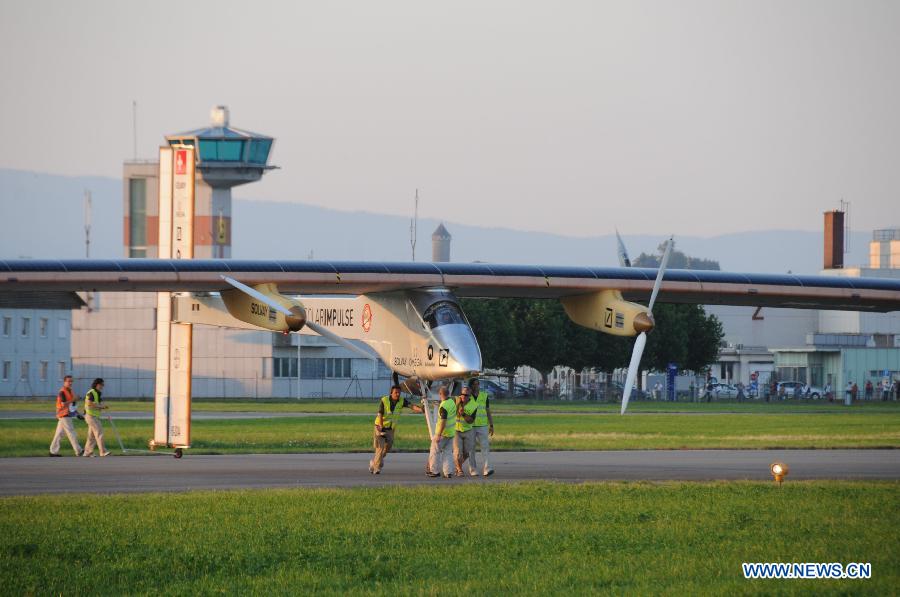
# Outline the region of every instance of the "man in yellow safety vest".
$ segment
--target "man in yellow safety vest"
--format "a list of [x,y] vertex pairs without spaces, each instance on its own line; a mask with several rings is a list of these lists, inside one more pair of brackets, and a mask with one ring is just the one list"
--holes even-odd
[[[448,395],[448,390],[446,386],[441,386],[438,391],[440,399],[438,414],[438,422],[432,440],[426,474],[430,477],[436,477],[443,473],[443,478],[450,478],[454,438],[456,433],[456,423],[457,413],[455,400]],[[438,472],[442,468],[442,473]]]
[[391,449],[393,444],[395,431],[403,408],[407,407],[417,413],[423,413],[422,407],[412,404],[406,399],[400,397],[400,388],[397,384],[391,387],[390,396],[383,396],[380,401],[378,412],[376,416],[373,442],[375,454],[369,465],[369,472],[373,474],[380,474],[385,456]]
[[480,446],[483,463],[483,476],[491,476],[494,472],[490,462],[490,439],[493,435],[494,431],[492,415],[490,409],[490,398],[488,393],[480,391],[480,384],[478,378],[472,378],[469,383],[473,401],[477,406],[477,415],[473,424],[473,446],[471,466],[477,470],[477,463],[475,462],[476,444]]
[[91,388],[85,396],[85,420],[88,426],[88,435],[84,451],[82,456],[89,457],[93,456],[93,452],[95,444],[102,458],[111,454],[105,447],[103,437],[103,430],[100,418],[102,415],[102,410],[109,408],[102,404],[101,394],[104,386],[104,380],[100,378],[96,378],[93,382]]
[[477,472],[469,458],[474,452],[474,432],[471,427],[476,418],[478,407],[477,403],[470,399],[470,388],[464,387],[457,403],[456,434],[454,444],[454,453],[456,468],[456,476],[463,476],[462,464],[468,462],[468,472],[470,476],[477,476]]

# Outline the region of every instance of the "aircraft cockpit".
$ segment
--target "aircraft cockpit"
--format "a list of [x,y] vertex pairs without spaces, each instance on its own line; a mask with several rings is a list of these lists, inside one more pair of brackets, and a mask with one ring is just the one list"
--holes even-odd
[[462,312],[456,303],[448,301],[440,301],[429,306],[423,314],[423,320],[428,324],[431,329],[450,324],[460,324],[467,325],[467,322]]

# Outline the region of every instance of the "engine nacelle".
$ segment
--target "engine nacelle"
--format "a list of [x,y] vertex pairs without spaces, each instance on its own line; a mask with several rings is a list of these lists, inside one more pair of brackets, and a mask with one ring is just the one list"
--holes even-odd
[[230,315],[246,323],[263,328],[283,332],[297,332],[306,324],[306,310],[300,301],[281,295],[275,284],[268,283],[255,286],[254,289],[268,296],[289,310],[294,316],[287,316],[239,290],[225,290],[220,293],[223,301]]
[[646,306],[624,300],[620,291],[616,290],[603,290],[595,293],[566,297],[560,299],[565,310],[570,319],[576,324],[612,335],[623,336],[634,336],[642,332],[649,332],[654,326],[653,316],[648,313]]

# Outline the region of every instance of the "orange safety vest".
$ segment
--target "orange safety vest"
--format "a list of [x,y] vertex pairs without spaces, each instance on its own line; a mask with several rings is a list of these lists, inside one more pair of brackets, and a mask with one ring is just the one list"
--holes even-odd
[[[56,400],[56,418],[64,418],[69,416],[69,404],[75,402],[74,396],[71,390],[63,387],[58,394]],[[66,396],[66,400],[61,400],[60,395],[64,393]]]

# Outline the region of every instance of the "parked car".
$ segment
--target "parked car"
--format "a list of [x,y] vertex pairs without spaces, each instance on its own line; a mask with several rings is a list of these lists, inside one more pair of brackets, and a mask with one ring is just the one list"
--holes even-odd
[[825,393],[821,388],[813,386],[807,386],[805,383],[797,381],[787,381],[777,383],[777,395],[781,395],[781,389],[784,388],[784,397],[807,398],[817,400]]
[[737,398],[738,394],[738,389],[733,385],[722,383],[711,383],[711,389],[708,388],[714,398]]

